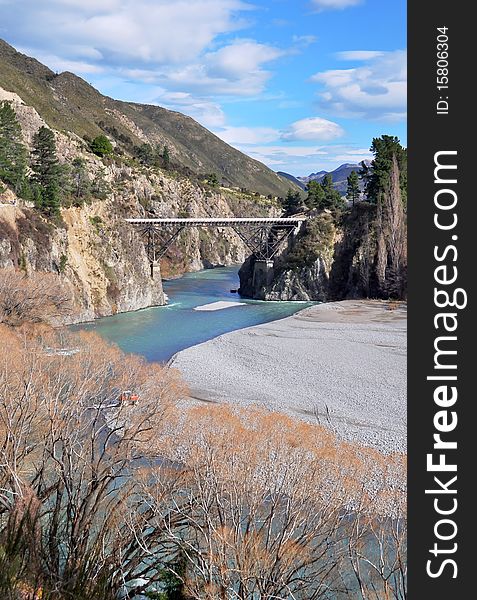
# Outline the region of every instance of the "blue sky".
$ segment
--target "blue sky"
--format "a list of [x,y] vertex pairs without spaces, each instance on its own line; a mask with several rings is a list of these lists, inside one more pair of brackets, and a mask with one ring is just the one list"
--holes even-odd
[[384,133],[397,135],[406,145],[406,2],[402,0],[16,0],[0,0],[0,36],[23,52],[33,56],[57,71],[70,70],[83,77],[103,93],[119,99],[158,104],[192,116],[224,140],[274,169],[303,175],[367,158],[371,139]]

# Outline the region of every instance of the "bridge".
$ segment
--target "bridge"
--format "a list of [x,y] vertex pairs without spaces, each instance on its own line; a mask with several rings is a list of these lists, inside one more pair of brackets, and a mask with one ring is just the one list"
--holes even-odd
[[126,219],[127,222],[136,228],[145,240],[147,254],[151,267],[151,276],[153,276],[154,267],[185,228],[220,228],[229,227],[240,237],[257,261],[262,261],[268,263],[273,259],[287,239],[298,232],[306,217],[301,215],[291,217],[271,218],[272,217],[258,218],[162,218],[157,219],[139,218]]

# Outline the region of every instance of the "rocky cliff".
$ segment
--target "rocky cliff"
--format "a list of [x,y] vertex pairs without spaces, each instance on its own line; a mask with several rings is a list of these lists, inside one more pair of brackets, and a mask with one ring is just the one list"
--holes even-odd
[[406,227],[397,178],[393,176],[391,180],[392,189],[390,195],[376,205],[365,202],[361,202],[342,214],[339,219],[334,219],[330,213],[324,212],[310,219],[297,237],[270,265],[266,277],[257,278],[254,257],[247,259],[240,271],[240,293],[246,297],[267,300],[333,301],[356,298],[389,298],[402,299],[406,297],[407,269],[406,240]]
[[[230,188],[208,185],[174,170],[167,170],[145,166],[127,157],[101,159],[90,152],[86,142],[71,132],[54,131],[59,161],[66,165],[78,158],[82,160],[89,180],[101,179],[102,192],[94,191],[91,198],[81,206],[63,206],[60,221],[49,220],[33,207],[32,203],[21,200],[6,186],[0,193],[0,268],[19,268],[27,273],[32,270],[57,273],[73,296],[75,310],[70,320],[79,321],[165,303],[160,273],[157,269],[153,280],[150,276],[150,269],[143,241],[138,233],[123,219],[138,217],[265,215],[278,213],[276,200]],[[183,232],[160,265],[167,276],[213,266],[240,263],[245,259],[247,252],[241,239],[229,230],[189,230]],[[26,104],[19,95],[0,88],[0,101],[7,100],[14,108],[21,127],[25,146],[31,149],[33,136],[46,122],[35,108]]]

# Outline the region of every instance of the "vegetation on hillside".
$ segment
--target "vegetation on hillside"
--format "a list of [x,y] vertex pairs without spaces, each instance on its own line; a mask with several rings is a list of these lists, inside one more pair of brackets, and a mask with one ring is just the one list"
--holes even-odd
[[[33,202],[35,207],[45,216],[58,219],[62,206],[81,206],[93,198],[106,199],[109,190],[103,173],[99,172],[94,176],[89,173],[87,162],[78,156],[69,163],[61,164],[57,152],[56,135],[50,128],[42,126],[34,135],[31,153],[23,142],[21,129],[14,110],[9,102],[5,101],[0,104],[0,181],[8,185],[22,199]],[[112,151],[112,144],[103,135],[104,141],[98,138],[93,141],[91,150],[104,156]]]
[[359,184],[359,176],[356,171],[352,171],[350,175],[347,178],[347,189],[346,198],[351,201],[353,206],[359,199],[361,194]]
[[15,112],[9,103],[5,102],[0,103],[0,186],[2,181],[10,185],[15,193],[25,196],[29,195],[27,171],[27,152],[25,147],[22,142],[22,134],[20,126],[17,120]]
[[[186,408],[175,404],[187,391],[176,371],[125,354],[93,335],[34,327],[28,310],[24,319],[1,323],[0,376],[0,596],[9,600],[153,598],[157,600],[218,600],[226,598],[359,598],[373,600],[406,596],[406,537],[403,489],[405,469],[403,456],[383,456],[375,451],[339,442],[328,429],[257,409],[240,411],[224,407]],[[22,278],[22,296],[36,299],[37,311],[45,303],[33,280]],[[0,306],[7,306],[10,292],[0,288]]]

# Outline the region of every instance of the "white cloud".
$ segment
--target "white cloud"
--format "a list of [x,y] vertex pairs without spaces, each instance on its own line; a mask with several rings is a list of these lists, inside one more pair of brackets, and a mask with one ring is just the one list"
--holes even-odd
[[159,90],[154,101],[166,108],[187,114],[206,127],[211,128],[224,127],[226,119],[225,115],[220,105],[209,98],[199,98],[184,92],[168,92],[165,90]]
[[46,48],[53,54],[77,60],[86,59],[86,52],[77,53],[79,48],[92,48],[101,53],[105,62],[118,64],[125,60],[156,64],[177,64],[194,59],[209,46],[218,35],[235,31],[243,26],[244,22],[238,13],[252,8],[241,0],[140,0],[109,0],[98,2],[91,0],[53,0],[47,3],[34,0],[23,0],[21,10],[17,10],[17,0],[9,0],[5,3],[6,9],[2,15],[2,25],[8,31],[15,31],[16,36],[31,47]]
[[366,159],[372,159],[373,155],[368,148],[349,149],[335,148],[334,160],[343,163],[358,163]]
[[375,58],[384,54],[382,51],[377,51],[359,50],[357,51],[345,51],[337,53],[336,57],[342,60],[353,61],[366,61]]
[[284,55],[287,52],[265,44],[258,43],[253,40],[238,39],[214,52],[207,53],[202,56],[200,62],[191,63],[176,69],[163,70],[159,77],[161,84],[170,89],[187,89],[194,93],[241,96],[255,96],[263,92],[272,73],[263,68],[269,63]]
[[391,52],[385,52],[366,61],[364,65],[352,69],[332,70],[315,74],[310,81],[322,84],[324,89],[320,92],[321,106],[332,114],[350,117],[357,117],[395,121],[405,118],[407,91],[406,51],[398,50]]
[[58,72],[62,72],[67,71],[82,75],[95,74],[104,73],[104,68],[97,64],[93,64],[89,62],[78,60],[61,58],[52,54],[40,52],[36,52],[28,48],[19,47],[18,50],[27,55],[34,55],[41,62],[47,65],[51,69]]
[[316,36],[312,35],[294,35],[292,39],[294,43],[302,47],[306,47],[313,44],[317,42],[318,38]]
[[361,4],[363,0],[312,0],[312,4],[318,11],[329,10],[343,9]]
[[228,45],[213,53],[206,54],[204,58],[207,64],[207,70],[210,77],[229,78],[242,79],[247,72],[256,72],[262,65],[272,61],[283,55],[284,52],[268,45],[258,43],[252,40],[237,40],[233,43]]
[[280,132],[276,129],[264,127],[236,127],[228,126],[216,132],[216,135],[226,142],[232,145],[248,145],[263,144],[276,141],[280,138]]
[[337,124],[331,121],[318,117],[310,117],[292,123],[287,130],[282,133],[282,139],[286,141],[329,141],[338,138],[344,134],[343,129]]

